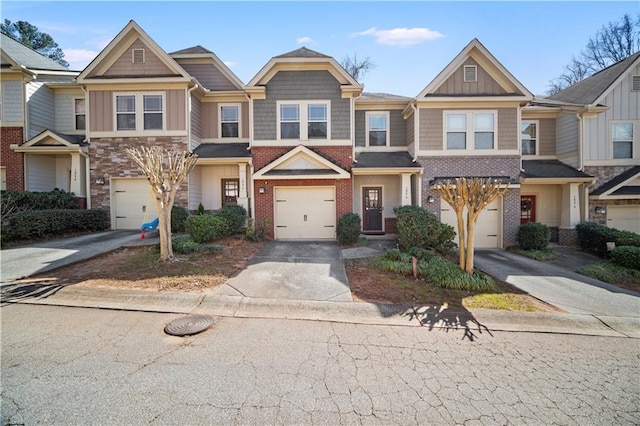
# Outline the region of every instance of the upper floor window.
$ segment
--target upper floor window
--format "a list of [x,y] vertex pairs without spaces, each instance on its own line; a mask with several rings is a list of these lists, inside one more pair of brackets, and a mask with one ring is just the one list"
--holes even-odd
[[389,140],[388,136],[389,130],[388,126],[389,124],[389,113],[385,111],[383,112],[366,112],[366,121],[367,129],[366,134],[367,142],[367,146],[387,146]]
[[625,159],[634,157],[633,155],[634,126],[632,122],[623,122],[619,123],[612,123],[613,159]]
[[538,130],[538,121],[521,121],[521,139],[522,155],[537,155]]
[[496,112],[475,111],[473,112],[445,112],[446,149],[453,150],[478,149],[494,149],[495,143]]
[[291,102],[278,102],[278,139],[296,139],[300,140],[317,139],[329,139],[329,101]]
[[237,105],[221,105],[220,108],[220,138],[239,138],[239,123],[240,119],[239,106]]
[[85,102],[85,98],[74,98],[74,104],[75,130],[86,130],[86,121]]
[[153,130],[160,130],[164,129],[164,112],[165,108],[164,101],[164,95],[155,93],[138,93],[136,94],[119,94],[115,95],[115,100],[116,108],[115,112],[116,116],[116,129],[120,131]]

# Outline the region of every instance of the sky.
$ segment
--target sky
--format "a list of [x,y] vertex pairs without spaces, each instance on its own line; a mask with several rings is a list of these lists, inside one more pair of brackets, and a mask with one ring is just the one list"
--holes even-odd
[[620,19],[626,12],[636,16],[640,11],[640,1],[567,1],[563,2],[477,1],[468,2],[456,1],[361,1],[351,2],[329,1],[226,2],[220,1],[84,1],[2,1],[0,5],[2,19],[27,21],[52,36],[63,50],[72,70],[82,70],[119,32],[132,19],[168,53],[198,44],[214,52],[244,83],[248,83],[271,58],[304,46],[340,61],[346,57],[369,58],[375,67],[361,80],[367,92],[381,92],[412,97],[417,96],[470,41],[476,38],[526,87],[536,95],[544,95],[551,80],[559,76],[564,67],[602,26]]

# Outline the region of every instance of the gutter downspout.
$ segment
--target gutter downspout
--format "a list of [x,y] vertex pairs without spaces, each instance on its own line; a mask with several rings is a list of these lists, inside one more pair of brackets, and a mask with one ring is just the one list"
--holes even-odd
[[413,143],[414,147],[413,158],[412,162],[417,162],[418,155],[418,151],[417,146],[418,148],[419,132],[419,111],[414,103],[415,99],[411,101],[410,105],[414,113],[414,138]]
[[[90,108],[88,91],[86,89],[84,85],[79,85],[84,94],[85,100],[85,137],[84,142],[90,145]],[[85,166],[86,192],[86,201],[87,209],[91,210],[91,187],[90,164],[90,156],[86,155],[85,161],[86,167]]]
[[[192,152],[192,128],[191,124],[192,104],[192,93],[200,86],[196,83],[193,84],[195,85],[187,90],[188,94],[186,113],[187,135],[188,140],[187,141],[188,145],[187,147],[189,152]],[[189,178],[188,184],[187,199],[187,211],[189,210],[191,198],[191,193],[190,176]]]

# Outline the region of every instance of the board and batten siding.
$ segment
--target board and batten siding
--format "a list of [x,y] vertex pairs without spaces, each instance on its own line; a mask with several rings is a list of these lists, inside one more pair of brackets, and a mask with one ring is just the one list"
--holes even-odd
[[[382,110],[377,110],[373,112],[389,112],[389,146],[394,147],[401,147],[407,145],[406,128],[405,120],[403,119],[401,110],[390,110],[386,111]],[[355,128],[356,132],[355,137],[355,146],[360,147],[366,147],[366,130],[367,126],[366,119],[366,111],[362,110],[357,110],[355,113]]]
[[56,181],[56,170],[57,168],[55,155],[40,154],[40,155],[25,155],[26,175],[26,186],[25,190],[36,192],[44,192],[51,191],[56,187],[66,190],[68,188],[56,186],[60,183]]
[[564,162],[574,167],[578,167],[578,151],[579,129],[579,124],[577,119],[573,113],[562,113],[556,120],[556,155],[563,157],[563,162]]
[[188,210],[193,211],[197,210],[199,204],[202,200],[202,172],[201,174],[202,167],[197,166],[188,174]]
[[[139,39],[138,39],[128,48],[122,54],[104,73],[105,76],[127,76],[150,75],[154,76],[165,75],[175,75],[175,72],[171,71],[152,50]],[[143,63],[133,63],[132,52],[135,49],[144,49],[145,58]]]
[[[420,150],[425,151],[431,150],[436,151],[442,151],[444,146],[443,138],[445,133],[444,124],[444,111],[456,112],[454,108],[447,109],[439,108],[421,108],[419,114],[419,146]],[[517,108],[491,108],[475,109],[460,109],[460,111],[497,111],[497,150],[517,150],[519,145],[520,135],[518,123],[518,112]],[[451,150],[452,153],[456,153],[463,154],[465,150]]]
[[556,118],[542,118],[538,119],[539,124],[538,135],[538,145],[539,149],[536,155],[551,156],[555,155],[556,141]]
[[[442,96],[451,95],[500,95],[508,93],[472,58],[470,56],[439,88],[435,90],[433,94]],[[477,73],[477,82],[464,82],[464,66],[476,65]]]
[[166,130],[186,130],[186,90],[182,89],[173,89],[165,91],[166,118],[165,116],[166,124]]
[[329,100],[331,104],[331,139],[343,140],[350,139],[350,100],[341,98],[341,84],[327,71],[280,71],[266,84],[266,99],[254,100],[254,139],[259,140],[275,140],[277,136],[277,102],[282,100],[295,101]]
[[2,97],[2,117],[0,117],[3,122],[20,122],[24,120],[24,101],[22,87],[22,82],[18,80],[1,81]]
[[[190,114],[191,137],[192,141],[197,141],[196,147],[202,138],[202,104],[200,100],[194,95],[190,95],[190,102],[191,116]],[[192,148],[196,148],[193,145]]]
[[[237,102],[202,102],[202,139],[217,139],[219,138],[224,141],[224,139],[220,138],[219,123],[219,108],[220,104],[237,104]],[[247,139],[249,136],[249,106],[248,102],[242,102],[240,105],[240,120],[239,139]]]
[[[626,78],[622,79],[618,85],[614,87],[601,103],[610,108],[600,113],[596,117],[584,119],[584,157],[586,161],[612,160],[612,145],[611,122],[615,120],[625,121],[640,120],[640,91],[632,91],[632,75],[640,75],[640,64]],[[640,151],[637,147],[640,139],[640,135],[635,134],[634,159],[640,159]],[[635,132],[640,134],[640,126],[636,125]]]

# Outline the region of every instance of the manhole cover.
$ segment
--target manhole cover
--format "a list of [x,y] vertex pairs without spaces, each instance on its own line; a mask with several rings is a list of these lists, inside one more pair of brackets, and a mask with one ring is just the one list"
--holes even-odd
[[207,329],[213,325],[214,321],[212,317],[204,315],[195,315],[176,319],[165,326],[164,333],[175,336],[180,336],[193,335],[201,332]]

